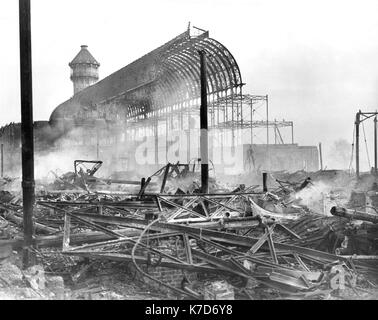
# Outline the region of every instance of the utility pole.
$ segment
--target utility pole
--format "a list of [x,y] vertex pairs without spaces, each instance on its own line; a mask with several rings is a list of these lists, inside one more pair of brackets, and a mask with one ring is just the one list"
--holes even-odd
[[375,116],[374,121],[374,173],[376,177],[377,175],[377,116]]
[[208,164],[209,161],[208,156],[208,128],[207,105],[207,84],[206,59],[205,50],[199,51],[200,59],[200,72],[201,94],[200,122],[200,140],[201,162],[201,192],[205,194],[209,192],[208,179],[209,179]]
[[5,145],[1,144],[1,177],[5,176],[4,175],[4,146]]
[[96,155],[98,161],[100,159],[99,148],[99,129],[97,126],[96,131]]
[[34,171],[34,145],[33,122],[33,108],[32,85],[32,67],[31,44],[31,28],[30,5],[30,0],[19,0],[19,24],[20,46],[20,68],[21,90],[21,130],[22,152],[22,177],[23,199],[23,223],[24,233],[23,264],[25,269],[32,264],[32,254],[29,248],[32,246],[34,229],[33,222],[33,209],[35,198]]
[[359,131],[360,117],[361,111],[360,111],[356,113],[355,127],[356,137],[356,176],[358,180],[359,178]]
[[267,183],[267,172],[263,172],[263,192],[268,192]]
[[274,121],[274,131],[275,145],[277,144],[277,129],[276,118]]
[[291,132],[292,144],[294,144],[294,125],[292,121],[291,126]]
[[269,110],[268,99],[268,95],[266,95],[266,122],[267,120],[266,125],[267,145],[269,145]]
[[322,145],[320,141],[319,143],[319,150],[320,162],[320,166],[321,170],[323,170],[323,166],[322,151]]
[[[355,129],[356,156],[356,178],[359,179],[360,175],[360,171],[359,142],[359,126],[362,122],[371,118],[374,117],[374,170],[374,174],[377,175],[377,147],[378,149],[377,142],[377,117],[378,113],[377,111],[373,112],[363,112],[360,109],[356,114],[355,125]],[[366,136],[365,138],[365,144],[366,142]],[[364,130],[364,134],[365,136],[365,132]],[[361,118],[362,115],[362,120]]]
[[267,138],[266,136],[267,142],[266,148],[267,160],[267,170],[270,171],[270,158],[269,141],[269,108],[268,99],[268,95],[266,95],[266,132]]

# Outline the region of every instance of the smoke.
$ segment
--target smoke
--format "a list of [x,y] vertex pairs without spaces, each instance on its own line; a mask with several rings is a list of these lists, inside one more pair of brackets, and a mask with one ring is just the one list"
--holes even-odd
[[352,144],[345,139],[337,139],[330,148],[326,158],[324,160],[324,165],[327,166],[327,169],[339,169],[344,170],[349,169],[351,159],[352,151]]
[[54,141],[53,145],[40,152],[36,152],[35,159],[35,178],[43,181],[50,182],[56,178],[51,172],[52,171],[59,175],[68,172],[74,172],[74,160],[102,160],[104,164],[99,171],[98,176],[106,177],[113,171],[119,169],[112,164],[122,148],[122,153],[127,152],[126,148],[123,144],[118,145],[113,143],[111,131],[103,128],[101,132],[101,136],[97,137],[96,130],[90,130],[86,128],[74,128],[61,137]]
[[82,155],[78,152],[65,148],[65,149],[44,154],[36,154],[35,161],[35,178],[38,180],[42,180],[47,182],[51,182],[55,180],[55,176],[50,172],[53,171],[59,176],[67,172],[74,172],[74,160],[81,159]]
[[332,206],[345,206],[349,199],[351,193],[355,188],[355,181],[353,177],[344,172],[329,172],[331,173],[326,173],[313,181],[311,185],[304,189],[296,193],[296,198],[300,200],[300,204],[304,205],[316,212],[329,215],[329,211]]
[[296,198],[300,199],[300,204],[304,205],[317,212],[323,212],[323,205],[324,197],[332,190],[332,186],[322,181],[318,181],[312,185],[300,191],[296,194]]

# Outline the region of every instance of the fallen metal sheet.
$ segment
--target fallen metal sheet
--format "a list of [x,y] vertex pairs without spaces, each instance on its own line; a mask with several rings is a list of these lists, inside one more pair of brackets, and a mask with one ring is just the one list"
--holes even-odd
[[266,216],[280,219],[295,220],[300,216],[299,214],[283,213],[279,213],[268,211],[264,209],[259,206],[251,199],[249,199],[250,202],[252,207],[257,215]]

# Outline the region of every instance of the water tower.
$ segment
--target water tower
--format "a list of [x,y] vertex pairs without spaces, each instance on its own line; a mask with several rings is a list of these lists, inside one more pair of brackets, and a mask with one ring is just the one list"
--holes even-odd
[[71,79],[74,85],[74,95],[87,87],[92,85],[96,83],[99,78],[98,69],[100,65],[88,50],[88,45],[82,45],[80,51],[72,61],[69,65],[71,69],[71,75],[70,79]]

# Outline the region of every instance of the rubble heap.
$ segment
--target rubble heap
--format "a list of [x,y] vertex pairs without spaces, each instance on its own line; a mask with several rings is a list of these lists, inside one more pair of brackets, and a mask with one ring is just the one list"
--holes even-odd
[[[1,260],[0,280],[9,297],[54,299],[122,299],[133,298],[125,292],[134,292],[134,298],[147,289],[150,297],[162,295],[169,297],[199,299],[338,299],[352,296],[360,298],[373,297],[378,275],[377,214],[356,209],[356,196],[335,184],[319,190],[326,172],[307,175],[277,173],[270,176],[268,192],[259,185],[224,185],[213,179],[209,194],[202,194],[196,181],[198,177],[187,165],[169,164],[150,177],[136,181],[97,178],[93,175],[101,165],[96,161],[94,168],[57,177],[55,182],[37,193],[35,212],[35,245],[32,249],[39,264],[33,270],[25,271],[8,262],[11,256],[22,247],[22,202],[19,194],[4,190],[0,192]],[[123,275],[132,276],[139,289],[131,288],[108,290],[98,283],[99,274],[109,268],[121,268]],[[111,184],[123,184],[122,190],[104,189]],[[367,190],[365,200],[376,196]],[[123,280],[114,281],[108,277],[108,281],[126,285]],[[346,176],[338,180],[345,184]],[[309,200],[308,193],[316,200]],[[323,205],[316,204],[323,200]]]

